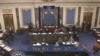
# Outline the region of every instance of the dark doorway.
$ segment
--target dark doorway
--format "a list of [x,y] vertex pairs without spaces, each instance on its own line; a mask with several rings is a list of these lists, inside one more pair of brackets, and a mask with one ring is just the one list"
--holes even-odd
[[14,25],[13,18],[13,14],[3,14],[4,19],[5,29],[7,30],[11,28],[14,29]]
[[92,17],[93,13],[91,12],[84,12],[83,17],[83,22],[82,27],[83,25],[82,29],[83,27],[83,31],[89,31],[91,29]]
[[90,12],[84,12],[83,22],[84,20],[86,23],[90,22],[91,24],[92,18],[92,14],[94,13]]

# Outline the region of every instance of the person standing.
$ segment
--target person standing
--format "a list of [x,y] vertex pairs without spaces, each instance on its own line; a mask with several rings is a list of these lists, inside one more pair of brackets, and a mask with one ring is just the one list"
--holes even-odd
[[85,20],[82,24],[82,31],[83,33],[86,29],[86,24]]
[[89,22],[87,22],[87,27],[86,25],[87,31],[90,31],[91,27],[91,23]]
[[29,32],[32,32],[33,26],[31,22],[29,23],[28,24],[28,28]]
[[8,31],[9,35],[8,34],[10,44],[13,42],[14,38],[14,32],[12,28],[11,28],[8,30],[9,32]]

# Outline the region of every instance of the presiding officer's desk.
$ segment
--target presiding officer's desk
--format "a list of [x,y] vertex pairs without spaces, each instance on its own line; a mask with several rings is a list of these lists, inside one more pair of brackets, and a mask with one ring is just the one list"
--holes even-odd
[[44,42],[46,42],[50,44],[55,44],[56,41],[60,38],[61,38],[63,42],[64,41],[68,40],[69,36],[66,35],[68,34],[62,33],[55,34],[51,33],[30,33],[30,42],[33,44],[39,42],[39,43]]
[[[30,40],[31,46],[28,47],[28,52],[29,52],[33,53],[31,55],[39,56],[43,55],[44,56],[77,56],[75,54],[71,55],[70,54],[71,51],[71,54],[77,52],[78,52],[80,56],[81,52],[83,52],[81,53],[85,52],[85,50],[80,48],[77,48],[80,46],[76,46],[74,45],[79,43],[77,42],[75,42],[71,37],[69,34],[61,32],[57,33],[29,33],[30,37]],[[55,44],[59,39],[62,39],[62,42],[65,44],[63,45],[59,45],[59,46]],[[90,56],[88,54],[84,56]],[[42,45],[45,43],[46,43],[46,45]],[[57,55],[53,54],[56,53],[57,53]],[[59,54],[62,53],[62,55]],[[64,43],[65,42],[67,43]],[[27,50],[26,51],[27,53]]]
[[71,44],[75,45],[79,43],[76,41],[75,40],[72,36],[74,36],[66,33],[60,32],[58,33],[32,33],[28,34],[30,35],[30,42],[32,45],[35,44],[33,45],[37,44],[39,45],[44,44],[49,45],[53,45],[57,44],[55,45],[59,44],[64,45],[62,44],[67,45],[71,45]]
[[[30,33],[30,41],[32,45],[29,49],[31,50],[29,51],[40,52],[61,52],[72,51],[77,52],[75,51],[79,51],[81,50],[77,49],[79,43],[75,41],[73,41],[75,40],[71,38],[73,37],[69,36],[71,35],[66,33],[61,32],[57,33],[53,34],[55,33]],[[56,44],[57,41],[60,42],[57,40],[62,39],[60,40],[62,43],[62,45],[60,45]]]

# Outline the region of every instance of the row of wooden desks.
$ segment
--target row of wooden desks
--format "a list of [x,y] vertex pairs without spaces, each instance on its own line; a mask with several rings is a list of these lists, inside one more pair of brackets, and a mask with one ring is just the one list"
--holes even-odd
[[100,51],[100,28],[93,28],[92,31],[93,34],[96,39],[96,42],[93,47],[94,53]]
[[96,52],[100,51],[100,39],[97,39],[97,41],[94,45],[93,47],[94,51],[95,52]]
[[100,39],[100,28],[93,28],[92,31],[93,34],[96,39]]
[[[47,45],[56,45],[58,43],[62,43],[62,45],[69,45],[73,44],[74,45],[75,44],[76,45],[80,43],[74,38],[78,38],[74,36],[66,33],[56,33],[58,34],[50,33],[30,33],[30,43],[34,45],[38,45],[37,44],[41,45],[45,43]],[[72,37],[71,38],[71,36],[72,36]]]
[[[7,52],[11,54],[13,50],[13,48],[11,48],[8,44],[4,42],[4,36],[5,32],[1,31],[0,32],[0,48],[1,48]],[[9,55],[8,54],[8,56],[9,56]]]

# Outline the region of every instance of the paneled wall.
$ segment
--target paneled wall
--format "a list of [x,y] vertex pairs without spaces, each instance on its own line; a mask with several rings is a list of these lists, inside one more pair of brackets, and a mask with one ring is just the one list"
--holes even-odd
[[[16,3],[22,2],[23,3],[23,2],[43,2],[44,1],[45,2],[45,0],[1,0],[1,2],[0,3],[15,3],[16,2]],[[92,0],[90,1],[90,0],[51,0],[55,2],[100,2],[100,0]],[[46,0],[47,1],[47,0]],[[48,0],[49,1],[49,0]]]
[[28,25],[28,23],[30,23],[32,18],[31,14],[32,16],[31,11],[32,13],[31,9],[23,9],[22,12],[23,21],[22,19],[23,23],[23,25]]
[[100,7],[97,8],[99,8],[98,11],[99,12],[98,15],[97,23],[97,27],[100,27]]
[[75,9],[67,9],[66,13],[66,17],[67,21],[66,19],[66,24],[72,24],[73,26],[75,19]]
[[[5,31],[6,29],[5,28],[5,24],[6,20],[4,23],[4,16],[2,16],[6,14],[7,15],[11,15],[12,13],[13,19],[13,25],[15,26],[13,26],[16,31],[17,29],[17,24],[16,19],[17,21],[16,16],[15,8],[11,7],[3,7],[1,8],[0,9],[0,13],[1,11],[0,16],[1,28],[1,29]],[[10,17],[9,18],[10,20]]]
[[[35,27],[39,22],[36,20],[39,19],[38,13],[39,13],[38,9],[39,7],[48,6],[53,6],[62,8],[62,10],[60,12],[60,23],[61,23],[65,26],[70,25],[68,24],[73,24],[81,27],[83,20],[84,16],[83,18],[84,12],[91,12],[93,13],[92,17],[92,21],[91,19],[92,22],[91,25],[92,23],[92,28],[95,27],[100,27],[100,18],[99,20],[100,16],[99,17],[100,13],[100,7],[99,6],[100,4],[95,2],[96,3],[91,3],[85,2],[87,3],[77,2],[79,3],[71,2],[73,3],[68,2],[69,0],[65,2],[61,2],[62,0],[57,0],[59,1],[55,0],[55,1],[51,3],[52,2],[45,2],[41,1],[41,2],[35,0],[35,1],[32,0],[28,1],[24,0],[26,1],[19,0],[21,1],[17,1],[15,2],[11,0],[13,3],[9,2],[11,3],[6,3],[9,1],[3,0],[4,1],[0,2],[0,20],[1,18],[0,22],[2,30],[5,30],[3,15],[4,14],[13,14],[14,24],[15,30],[19,29],[18,28],[18,22],[16,21],[19,21],[19,27],[22,27],[27,26],[27,23],[32,22]],[[45,16],[46,14],[48,12],[43,12],[43,14],[41,12],[41,16],[42,15],[44,15],[44,18],[51,18],[49,17],[50,15],[52,16],[53,16],[52,18],[59,15],[54,15],[52,12],[53,11],[48,11],[53,14],[51,15],[51,14],[48,16]],[[16,8],[18,8],[18,12],[17,10],[18,14],[17,12],[18,15],[16,15]],[[19,18],[18,20],[16,16],[19,16]],[[96,24],[96,19],[97,21],[97,26],[95,26]],[[52,19],[48,20],[51,21],[52,21]],[[99,13],[97,13],[97,9],[98,11]],[[55,21],[53,22],[57,24]],[[99,9],[96,8],[98,7]],[[95,16],[98,15],[97,17]],[[63,0],[64,1],[66,0]],[[26,3],[23,3],[24,2]]]
[[20,27],[18,28],[21,28],[28,27],[28,23],[30,23],[31,22],[34,26],[35,22],[35,19],[34,21],[35,18],[34,19],[35,14],[34,12],[34,8],[30,7],[22,7],[24,6],[20,7],[18,13],[19,11],[19,17]]

